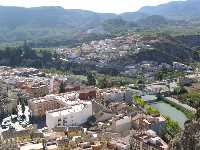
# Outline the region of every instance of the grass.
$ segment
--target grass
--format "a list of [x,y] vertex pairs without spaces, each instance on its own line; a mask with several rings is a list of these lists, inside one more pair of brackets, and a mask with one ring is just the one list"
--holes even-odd
[[147,104],[145,104],[144,100],[137,96],[134,96],[133,99],[134,102],[138,105],[145,109],[147,114],[152,115],[160,115],[160,112],[158,110],[151,106]]

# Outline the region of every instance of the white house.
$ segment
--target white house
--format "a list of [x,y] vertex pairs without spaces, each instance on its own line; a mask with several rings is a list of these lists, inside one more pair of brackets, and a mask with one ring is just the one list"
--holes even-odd
[[75,126],[80,125],[86,122],[89,117],[92,116],[92,102],[90,101],[86,101],[82,102],[82,101],[79,103],[67,106],[63,108],[50,111],[47,111],[46,114],[46,124],[48,128],[48,129],[52,129],[56,127],[63,126]]

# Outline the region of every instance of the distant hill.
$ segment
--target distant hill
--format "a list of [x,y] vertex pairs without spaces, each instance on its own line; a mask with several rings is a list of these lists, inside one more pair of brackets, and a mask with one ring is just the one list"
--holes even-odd
[[126,21],[121,18],[117,18],[115,19],[110,19],[105,21],[102,25],[105,31],[106,31],[112,34],[112,33],[116,34],[123,33],[127,32],[132,31],[139,26],[137,24],[136,22],[130,22]]
[[157,15],[151,15],[153,16],[149,16],[141,19],[137,21],[138,25],[148,27],[157,27],[164,26],[169,24],[169,21],[164,18],[163,16]]
[[142,13],[150,15],[161,15],[168,18],[173,19],[185,19],[196,18],[200,18],[200,0],[188,0],[186,1],[178,1],[172,2],[165,4],[164,4],[157,6],[148,6],[141,8],[138,12],[138,13]]
[[101,25],[105,20],[117,17],[115,14],[111,14],[97,13],[89,11],[81,10],[66,10],[61,7],[39,7],[33,8],[11,7],[6,7],[0,6],[0,41],[3,42],[9,41],[32,40],[36,38],[40,39],[45,38],[51,38],[64,37],[66,38],[72,36],[75,34],[97,26]]
[[200,17],[200,0],[189,0],[187,1],[179,1],[152,7],[145,7],[141,8],[138,12],[133,12],[123,13],[119,15],[114,14],[110,13],[96,13],[91,11],[81,10],[75,10],[65,9],[61,7],[38,7],[32,8],[14,7],[10,7],[0,6],[0,43],[12,42],[28,40],[37,43],[47,43],[46,45],[50,44],[50,41],[57,44],[59,40],[65,43],[68,39],[72,44],[75,39],[82,37],[87,37],[92,34],[93,35],[89,37],[100,36],[120,32],[134,31],[137,28],[143,32],[143,27],[148,28],[160,27],[168,25],[171,26],[171,25],[178,26],[180,25],[185,26],[191,25],[190,22],[193,22],[195,26],[199,27],[200,23],[200,19],[195,19]]
[[150,16],[144,13],[136,12],[127,12],[125,13],[120,14],[120,17],[124,19],[122,20],[133,22],[137,21],[148,16]]

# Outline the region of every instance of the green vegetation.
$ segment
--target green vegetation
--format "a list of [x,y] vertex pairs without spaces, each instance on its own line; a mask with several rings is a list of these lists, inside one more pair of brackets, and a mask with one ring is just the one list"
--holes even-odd
[[153,16],[148,16],[145,18],[143,18],[137,21],[139,22],[137,22],[140,26],[147,27],[155,27],[153,28],[165,26],[169,24],[169,23],[163,16],[157,15],[151,15]]
[[[166,119],[166,121],[164,125],[162,126],[160,134],[163,139],[167,142],[170,142],[179,132],[180,134],[181,129],[179,125],[176,121],[171,120],[169,117],[165,117]],[[152,115],[160,115],[159,111],[156,109],[146,104],[145,104],[144,100],[137,96],[134,96],[133,99],[134,103],[135,103],[140,106],[146,110],[147,114]]]
[[[1,17],[0,24],[1,27],[0,32],[0,43],[7,42],[17,42],[27,40],[31,41],[33,47],[49,47],[63,45],[73,45],[78,42],[80,38],[84,37],[86,35],[81,35],[82,31],[86,31],[91,27],[100,25],[104,20],[116,17],[116,15],[112,14],[104,14],[81,10],[66,10],[61,7],[46,7],[32,8],[10,7],[6,7],[0,6],[0,19]],[[91,34],[93,39],[95,39],[95,35]]]
[[144,108],[145,104],[144,100],[139,97],[140,96],[134,96],[133,99],[134,102],[138,105]]
[[25,103],[21,103],[22,114],[23,113],[24,115],[25,109]]
[[41,68],[45,66],[50,66],[48,65],[52,64],[52,54],[49,52],[45,51],[41,51],[41,53],[37,53],[37,52],[33,50],[27,42],[25,42],[22,46],[14,47],[8,47],[0,51],[0,64],[3,65],[14,66],[12,67],[19,66],[30,66],[38,68]]
[[107,75],[100,74],[96,74],[97,83],[97,87],[102,88],[109,88],[114,86],[117,87],[124,86],[129,84],[133,84],[136,83],[136,80],[132,78],[120,76],[116,76],[115,74],[115,76]]
[[176,95],[180,95],[186,93],[187,93],[187,91],[184,86],[178,86],[180,87],[176,87],[174,90],[174,94]]
[[200,105],[200,93],[195,91],[188,91],[188,92],[183,94],[179,96],[180,101],[181,100],[185,103],[191,106],[191,107],[198,108],[196,107]]
[[66,75],[71,74],[66,70],[59,69],[53,68],[43,68],[40,70],[46,74],[60,75]]
[[146,104],[144,107],[144,108],[147,112],[147,114],[151,115],[155,115],[155,116],[160,114],[158,110],[151,106]]
[[88,85],[93,86],[97,85],[96,84],[95,73],[91,72],[89,72],[88,71],[87,76]]
[[106,31],[119,36],[125,33],[127,33],[131,31],[134,31],[136,27],[138,27],[136,23],[132,22],[128,22],[124,20],[121,18],[116,18],[118,19],[113,19],[107,20],[103,23],[103,27]]
[[65,86],[63,82],[61,82],[59,89],[59,93],[65,93]]
[[[197,7],[199,3],[191,1],[192,3],[188,5],[184,5],[184,7],[180,5],[180,9],[173,9],[174,13],[172,13],[170,7],[160,9],[154,13],[150,12],[153,10],[160,7],[155,7],[149,11],[145,9],[141,11],[136,12],[124,13],[119,15],[108,13],[96,13],[91,11],[79,10],[66,10],[61,7],[46,7],[32,8],[10,7],[0,7],[0,19],[1,17],[0,24],[0,44],[5,45],[10,42],[15,43],[20,43],[25,40],[29,40],[32,47],[54,47],[63,45],[67,46],[72,47],[81,43],[86,42],[92,39],[95,40],[108,37],[114,34],[120,35],[132,31],[137,31],[141,34],[158,32],[163,33],[169,33],[174,35],[181,34],[181,35],[188,34],[195,34],[199,33],[199,20],[198,16],[199,12]],[[169,20],[165,18],[174,18]],[[190,12],[192,7],[192,13]],[[141,12],[145,10],[145,13]],[[184,11],[181,10],[184,8]]]
[[160,133],[163,140],[167,141],[165,142],[170,142],[179,132],[180,134],[181,129],[177,122],[172,120],[168,117],[166,117],[166,120],[164,126],[162,126],[161,131],[161,133]]
[[[161,95],[158,100],[159,101],[165,101],[163,102],[167,103],[173,107],[184,113],[188,119],[193,119],[195,115],[194,113],[190,111],[179,105],[177,105],[177,104],[170,101],[169,101],[163,97]],[[183,88],[180,88],[176,89],[178,90],[178,93],[185,93],[186,88],[185,90],[185,88],[182,89],[184,89],[183,92],[179,92],[183,90],[179,90]],[[177,93],[176,91],[175,93]]]
[[27,98],[24,96],[26,95],[24,95],[20,92],[18,92],[17,95],[17,103],[23,105],[21,104],[28,105]]
[[171,79],[179,77],[184,76],[184,73],[183,72],[179,72],[172,69],[171,69],[164,68],[160,70],[155,73],[155,78],[156,80],[160,80],[160,81],[164,79]]
[[166,101],[168,100],[164,101],[169,104],[173,107],[179,110],[185,114],[188,119],[193,119],[195,115],[194,113],[190,111],[179,105],[177,105],[177,104],[170,101]]
[[200,69],[200,62],[196,61],[190,64],[190,66],[195,70],[196,69]]
[[98,83],[97,86],[101,89],[111,87],[110,83],[109,82],[106,77],[105,75],[104,77],[102,77],[98,79]]
[[147,104],[145,104],[144,100],[137,96],[134,96],[133,99],[134,103],[140,106],[145,109],[147,114],[152,115],[156,115],[154,116],[160,115],[159,111],[151,106]]
[[18,113],[18,109],[16,108],[12,108],[12,113],[13,115],[17,115]]

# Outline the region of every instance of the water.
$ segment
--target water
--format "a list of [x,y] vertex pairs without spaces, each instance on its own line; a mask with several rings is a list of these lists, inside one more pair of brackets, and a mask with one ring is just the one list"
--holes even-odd
[[184,128],[184,124],[186,120],[187,121],[188,119],[185,114],[180,111],[179,110],[164,102],[155,102],[157,103],[152,103],[151,106],[159,110],[162,115],[169,116],[172,120],[177,121],[180,127],[183,128]]

